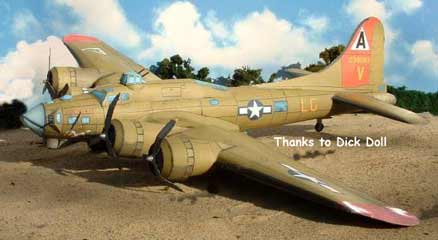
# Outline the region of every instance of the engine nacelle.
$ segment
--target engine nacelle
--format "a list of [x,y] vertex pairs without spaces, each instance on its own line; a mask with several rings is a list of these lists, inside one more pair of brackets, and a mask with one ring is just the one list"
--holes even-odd
[[[161,153],[159,157],[159,164],[161,169],[162,175],[166,178],[179,181],[184,180],[191,176],[195,176],[200,175],[208,171],[215,162],[221,149],[219,145],[215,142],[199,140],[186,137],[185,135],[177,133],[164,139],[161,145]],[[110,130],[109,137],[117,154],[124,157],[134,157],[139,158],[148,153],[150,147],[153,143],[159,131],[163,128],[164,124],[146,122],[142,122],[135,120],[118,120],[116,119],[112,121],[112,126]],[[174,128],[174,132],[179,130]]]
[[162,170],[162,175],[170,180],[179,181],[187,179],[188,177],[201,175],[207,172],[215,162],[221,149],[216,142],[207,141],[188,138],[181,134],[176,134],[165,139],[161,146],[163,163]]
[[51,84],[56,93],[58,94],[62,92],[64,96],[65,94],[72,95],[80,94],[80,91],[73,91],[73,89],[77,89],[88,88],[92,87],[93,83],[103,75],[98,70],[91,68],[86,68],[64,67],[53,67],[49,72],[47,77],[47,81]]

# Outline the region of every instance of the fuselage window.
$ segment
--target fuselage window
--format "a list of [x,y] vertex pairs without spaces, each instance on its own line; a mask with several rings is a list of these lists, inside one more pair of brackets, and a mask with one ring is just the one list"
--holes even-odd
[[68,124],[71,125],[75,123],[77,118],[77,116],[71,116],[69,117],[68,118]]
[[57,124],[61,124],[62,118],[61,112],[57,112],[55,116],[56,122]]
[[83,116],[81,119],[81,121],[83,125],[87,125],[90,124],[90,117],[88,116]]
[[129,100],[129,94],[127,93],[121,93],[120,98],[121,101],[125,102]]
[[107,98],[107,102],[110,104],[115,98],[117,96],[111,95],[113,96],[108,96]]
[[277,101],[274,101],[274,111],[277,112],[287,112],[288,110],[288,106],[287,101],[281,100]]

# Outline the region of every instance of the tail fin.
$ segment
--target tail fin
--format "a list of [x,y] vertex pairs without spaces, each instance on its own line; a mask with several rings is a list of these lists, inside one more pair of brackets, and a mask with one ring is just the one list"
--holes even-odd
[[382,23],[378,18],[371,17],[362,21],[356,29],[344,51],[339,57],[323,70],[319,72],[290,80],[283,81],[264,85],[263,87],[300,88],[328,88],[353,89],[366,92],[386,92],[386,86],[383,81],[384,49],[384,31]]

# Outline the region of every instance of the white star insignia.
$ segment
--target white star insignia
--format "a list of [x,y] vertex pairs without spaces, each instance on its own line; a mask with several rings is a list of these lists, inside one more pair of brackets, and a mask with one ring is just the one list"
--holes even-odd
[[247,108],[251,111],[250,118],[256,117],[259,118],[264,107],[263,106],[259,106],[256,101],[252,101],[252,106],[251,106]]

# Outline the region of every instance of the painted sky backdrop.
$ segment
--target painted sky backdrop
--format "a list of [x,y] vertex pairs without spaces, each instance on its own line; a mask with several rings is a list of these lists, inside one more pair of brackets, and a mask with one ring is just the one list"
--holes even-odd
[[0,102],[17,98],[27,100],[37,99],[48,68],[48,49],[52,48],[52,66],[78,66],[60,41],[63,34],[78,33],[96,36],[147,67],[163,58],[178,53],[185,58],[191,58],[195,67],[206,66],[210,68],[213,77],[232,74],[233,69],[245,65],[262,69],[265,79],[282,66],[298,62],[305,65],[316,62],[320,51],[335,44],[346,44],[357,25],[367,16],[377,16],[384,22],[386,34],[385,80],[392,85],[405,85],[409,88],[433,92],[438,91],[438,1],[427,0],[364,0],[304,1],[258,0],[246,1],[226,0],[222,1],[206,0],[191,1],[123,0],[52,0],[34,1],[18,0],[10,1],[0,0]]

